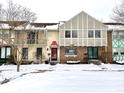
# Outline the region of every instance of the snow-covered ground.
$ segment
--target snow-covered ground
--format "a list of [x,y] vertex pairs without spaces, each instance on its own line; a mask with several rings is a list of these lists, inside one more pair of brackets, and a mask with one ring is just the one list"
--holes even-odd
[[0,82],[1,82],[6,79],[10,79],[10,81],[4,84],[1,84],[0,87],[0,93],[31,93],[54,92],[58,93],[59,92],[124,92],[124,65],[106,64],[99,65],[99,66],[91,64],[79,64],[71,65],[63,64],[59,64],[52,66],[48,64],[42,64],[36,65],[32,64],[30,65],[21,65],[21,69],[20,72],[16,72],[16,65],[6,65],[0,66]]

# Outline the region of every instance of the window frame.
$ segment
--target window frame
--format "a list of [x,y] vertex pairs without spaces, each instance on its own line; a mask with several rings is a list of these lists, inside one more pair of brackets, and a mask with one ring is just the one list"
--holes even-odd
[[101,30],[95,30],[95,38],[101,38]]
[[[77,55],[77,51],[76,48],[72,48],[68,47],[66,48],[65,49],[65,55]],[[73,53],[70,53],[70,50],[73,50]]]
[[[94,36],[94,31],[92,30],[88,30],[88,38],[93,38]],[[92,31],[92,35],[91,33]]]
[[[65,30],[65,38],[71,38],[71,31],[69,30]],[[69,36],[68,36],[67,32],[69,32]]]
[[[72,30],[72,38],[77,38],[78,36],[78,34],[76,30]],[[74,33],[75,32],[77,33]]]
[[27,44],[35,44],[36,42],[37,37],[36,32],[31,32],[33,31],[27,33]]
[[[28,48],[22,48],[22,59],[28,59]],[[25,52],[24,53],[24,51],[25,51]]]

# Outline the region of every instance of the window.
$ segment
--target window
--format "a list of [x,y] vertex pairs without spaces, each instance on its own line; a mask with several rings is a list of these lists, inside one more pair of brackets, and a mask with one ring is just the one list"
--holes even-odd
[[65,31],[65,38],[71,38],[71,31]]
[[114,55],[118,55],[118,52],[114,52]]
[[91,38],[95,36],[93,35],[93,33],[94,35],[93,30],[89,30],[88,33],[88,37]]
[[42,48],[37,48],[36,56],[37,58],[38,59],[42,57]]
[[28,48],[23,48],[22,51],[22,59],[28,59]]
[[124,55],[124,52],[121,52],[121,55]]
[[35,44],[35,42],[36,44],[35,39],[38,39],[38,35],[35,34],[38,34],[34,32],[30,32],[28,33],[27,34],[27,43],[30,44]]
[[1,58],[5,58],[5,47],[2,47],[1,50]]
[[11,54],[11,48],[9,47],[2,47],[0,50],[0,58],[4,59],[8,58]]
[[76,55],[77,53],[76,54],[76,49],[74,48],[65,48],[65,54],[68,55]]
[[8,58],[10,56],[11,52],[11,48],[9,47],[7,47],[6,50],[6,58]]
[[96,30],[95,33],[95,38],[100,38],[101,36],[100,30]]
[[72,33],[72,38],[77,38],[77,31],[73,30]]

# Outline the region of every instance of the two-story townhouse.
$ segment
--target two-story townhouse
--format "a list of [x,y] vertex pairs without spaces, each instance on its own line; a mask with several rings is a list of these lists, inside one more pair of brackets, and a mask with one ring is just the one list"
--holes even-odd
[[[6,28],[1,29],[0,32],[1,47],[0,48],[0,63],[5,63],[7,60],[8,56],[12,54],[12,46],[16,46],[19,50],[18,52],[17,50],[17,55],[18,59],[21,59],[22,57],[22,61],[26,63],[29,62],[40,63],[44,60],[57,61],[59,60],[58,55],[59,55],[58,50],[58,28],[58,23],[31,23],[26,29],[22,29],[20,26],[15,28],[14,30],[4,29]],[[57,27],[53,29],[48,26],[53,26],[54,25]],[[54,55],[53,59],[51,56],[53,56]],[[6,24],[8,24],[7,21]]]
[[[34,26],[30,29],[28,29],[24,31],[16,31],[17,41],[18,47],[22,53],[22,58],[24,62],[32,61],[32,62],[36,63],[40,63],[45,61],[46,60],[58,62],[59,58],[58,58],[59,53],[57,52],[59,52],[58,47],[58,23],[31,23],[30,25]],[[54,26],[56,26],[55,30],[54,28],[49,28],[52,26],[56,25]]]
[[112,61],[112,57],[111,52],[112,54],[111,41],[111,32],[108,32],[108,27],[101,22],[93,18],[93,17],[82,11],[83,12],[81,12],[69,20],[65,22],[61,25],[59,27],[59,37],[60,55],[60,63],[71,63],[75,62],[86,63],[91,59],[97,59],[102,61],[105,62],[111,63]]

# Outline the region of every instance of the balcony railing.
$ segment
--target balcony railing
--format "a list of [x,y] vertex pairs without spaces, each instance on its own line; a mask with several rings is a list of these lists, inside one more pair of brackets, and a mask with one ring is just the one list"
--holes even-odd
[[21,39],[16,40],[16,44],[44,44],[42,45],[47,44],[47,39],[43,38],[45,39],[27,39],[19,40]]

